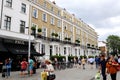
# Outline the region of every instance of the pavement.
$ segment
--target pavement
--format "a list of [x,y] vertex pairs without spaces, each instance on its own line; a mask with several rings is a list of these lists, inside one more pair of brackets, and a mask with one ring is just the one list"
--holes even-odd
[[[78,68],[74,68],[62,70],[57,70],[55,71],[56,77],[56,79],[54,80],[91,80],[95,75],[98,70],[96,69],[95,68],[95,64],[93,69],[90,68],[90,65],[87,64],[86,67],[86,69]],[[0,76],[0,80],[41,80],[41,78],[40,73],[44,70],[42,69],[37,69],[36,72],[36,74],[31,75],[33,76],[25,75],[24,77],[22,76],[21,78],[20,73],[20,71],[17,71],[11,72],[11,76],[7,78],[3,78]],[[117,80],[120,80],[120,72],[118,72],[117,76]],[[3,74],[0,73],[1,76]]]

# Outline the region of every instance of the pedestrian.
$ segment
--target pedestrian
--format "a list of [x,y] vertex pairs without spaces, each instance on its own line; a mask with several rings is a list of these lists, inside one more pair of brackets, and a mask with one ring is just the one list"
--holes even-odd
[[78,62],[78,68],[81,68],[81,59],[79,57]]
[[29,61],[29,70],[30,76],[32,76],[33,72],[34,61],[30,58]]
[[83,57],[81,61],[83,66],[83,69],[85,69],[85,65],[86,61],[84,57]]
[[105,58],[105,55],[103,54],[101,55],[100,64],[100,69],[103,79],[103,80],[107,80],[106,77],[106,62],[107,62]]
[[33,57],[34,64],[33,65],[33,74],[36,74],[37,65],[37,61],[35,57]]
[[117,66],[119,66],[119,65],[115,60],[113,55],[112,54],[108,60],[107,65],[106,63],[107,71],[110,75],[111,76],[111,80],[116,80],[117,74]]
[[90,57],[88,60],[91,66],[91,69],[93,69],[93,67],[94,61],[95,61],[93,57]]
[[118,56],[118,62],[120,65],[120,56]]
[[74,57],[73,61],[74,59],[74,67],[77,68],[77,61],[75,57]]
[[8,57],[5,61],[5,64],[7,71],[6,75],[7,77],[10,76],[11,68],[12,60],[9,58]]
[[49,60],[45,60],[46,68],[44,71],[47,72],[47,80],[54,80],[56,76],[55,77],[54,68],[51,61]]
[[101,57],[97,56],[95,58],[96,69],[98,69],[99,68],[100,58]]
[[20,63],[21,65],[21,77],[23,74],[23,77],[26,73],[24,72],[26,71],[28,66],[28,61],[27,63],[26,58],[23,58],[22,62]]

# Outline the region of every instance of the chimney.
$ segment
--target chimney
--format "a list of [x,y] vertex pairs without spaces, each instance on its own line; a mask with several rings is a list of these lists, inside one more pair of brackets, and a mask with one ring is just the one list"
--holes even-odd
[[51,3],[56,4],[55,1],[55,0]]

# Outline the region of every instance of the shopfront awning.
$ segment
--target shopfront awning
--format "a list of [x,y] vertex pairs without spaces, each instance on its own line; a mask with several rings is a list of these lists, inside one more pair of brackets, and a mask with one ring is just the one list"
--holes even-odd
[[[20,55],[28,55],[28,45],[14,44],[7,44],[5,45],[8,51],[13,54]],[[36,53],[36,49],[35,51],[33,44],[32,46],[31,44],[30,55],[37,56],[42,56],[42,54],[41,54],[37,52]]]
[[2,42],[0,40],[0,52],[7,52],[7,50],[4,46]]

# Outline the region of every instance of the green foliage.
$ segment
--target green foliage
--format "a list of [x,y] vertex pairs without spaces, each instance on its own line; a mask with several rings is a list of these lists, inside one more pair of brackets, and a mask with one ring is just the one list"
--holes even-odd
[[67,40],[69,38],[66,37],[63,39]]
[[72,38],[68,38],[68,41],[72,40],[70,39]]
[[94,56],[90,55],[89,54],[88,58],[94,58]]
[[55,36],[55,33],[50,34],[53,36]]
[[42,32],[41,28],[38,28],[38,32]]
[[37,27],[33,26],[32,25],[31,30],[36,30],[36,28]]
[[53,35],[56,37],[58,37],[58,34],[56,33]]
[[88,57],[85,55],[83,56],[82,54],[80,57],[82,60],[83,57],[86,58]]
[[53,62],[56,57],[58,61],[62,61],[63,57],[65,60],[65,56],[61,56],[56,55],[52,56],[50,58]]
[[68,60],[70,61],[74,59],[74,58],[78,59],[78,57],[76,56],[68,56]]
[[80,40],[75,40],[76,43],[80,43]]
[[107,39],[106,38],[108,50],[111,49],[112,50],[112,54],[114,55],[118,55],[117,54],[118,49],[120,53],[120,37],[116,35],[109,35]]

